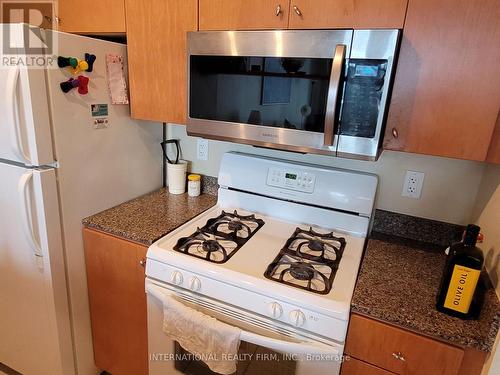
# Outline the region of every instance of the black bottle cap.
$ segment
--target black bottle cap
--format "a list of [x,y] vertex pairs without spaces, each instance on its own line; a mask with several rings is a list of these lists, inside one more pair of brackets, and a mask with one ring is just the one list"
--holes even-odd
[[477,239],[480,232],[480,227],[476,225],[472,224],[468,224],[466,229],[463,241],[465,245],[470,246],[475,246],[476,244]]

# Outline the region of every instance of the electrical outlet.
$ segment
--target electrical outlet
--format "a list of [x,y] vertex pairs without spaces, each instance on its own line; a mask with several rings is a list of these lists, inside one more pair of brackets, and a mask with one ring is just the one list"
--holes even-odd
[[408,197],[416,199],[420,199],[422,189],[424,180],[425,174],[421,172],[411,171],[407,171],[403,185],[402,196]]
[[200,160],[208,160],[208,148],[209,148],[208,144],[208,140],[200,138],[197,141],[197,159]]

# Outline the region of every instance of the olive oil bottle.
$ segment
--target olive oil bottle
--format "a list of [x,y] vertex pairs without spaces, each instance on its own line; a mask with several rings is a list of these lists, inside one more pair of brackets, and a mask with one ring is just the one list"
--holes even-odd
[[440,292],[439,292],[436,306],[438,310],[444,313],[464,319],[469,319],[473,317],[471,306],[477,287],[484,260],[482,252],[476,245],[477,239],[480,231],[480,227],[470,224],[466,229],[462,242],[456,243],[450,247],[443,275]]

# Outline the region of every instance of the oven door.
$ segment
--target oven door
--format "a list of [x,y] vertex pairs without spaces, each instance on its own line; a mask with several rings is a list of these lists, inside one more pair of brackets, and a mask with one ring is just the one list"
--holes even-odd
[[337,144],[337,131],[342,95],[344,65],[350,52],[353,30],[277,31],[227,31],[195,32],[188,33],[188,107],[187,130],[189,135],[301,152],[321,153],[335,155]]
[[183,289],[164,284],[160,285],[146,279],[148,322],[149,375],[192,374],[213,374],[203,362],[197,361],[176,342],[169,339],[162,331],[163,317],[162,295],[171,295],[187,306],[241,329],[241,342],[239,352],[239,358],[236,375],[250,374],[331,375],[339,374],[343,350],[343,345],[332,342],[322,338],[296,332],[293,328],[216,300],[210,299]]

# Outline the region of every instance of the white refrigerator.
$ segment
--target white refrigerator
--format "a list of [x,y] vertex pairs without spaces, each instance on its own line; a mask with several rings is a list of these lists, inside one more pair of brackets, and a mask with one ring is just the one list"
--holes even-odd
[[[83,58],[85,53],[96,54],[93,72],[79,73],[90,78],[87,95],[80,95],[76,89],[64,94],[59,85],[73,76],[67,68],[43,69],[20,65],[0,68],[0,363],[26,375],[87,375],[99,373],[94,364],[81,223],[83,218],[160,187],[162,175],[161,124],[135,121],[130,118],[128,105],[112,105],[107,84],[106,53],[124,57],[126,71],[126,45],[62,33],[48,31],[57,39],[57,55]],[[91,111],[92,104],[108,104],[107,127],[96,128]],[[9,38],[22,38],[24,25],[16,25]]]

